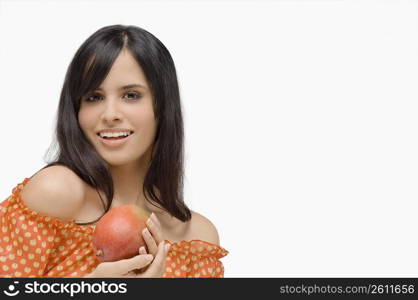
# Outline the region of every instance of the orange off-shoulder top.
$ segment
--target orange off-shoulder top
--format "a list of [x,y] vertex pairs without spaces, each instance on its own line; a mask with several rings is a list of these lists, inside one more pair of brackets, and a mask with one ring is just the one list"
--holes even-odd
[[[0,277],[83,277],[93,271],[100,262],[95,256],[92,244],[92,234],[94,230],[94,225],[78,225],[73,221],[64,222],[59,219],[36,212],[27,207],[21,197],[21,191],[30,178],[25,178],[23,182],[17,185],[12,191],[12,195],[0,204]],[[227,255],[228,251],[217,245],[200,240],[173,242],[166,240],[171,246],[167,256],[165,272],[162,276],[166,278],[212,277],[219,278],[224,276],[224,268],[222,263],[219,259]]]

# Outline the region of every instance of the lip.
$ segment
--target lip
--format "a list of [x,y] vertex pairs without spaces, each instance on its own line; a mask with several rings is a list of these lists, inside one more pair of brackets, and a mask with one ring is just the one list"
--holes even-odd
[[102,138],[99,134],[96,135],[97,137],[103,145],[110,148],[114,148],[119,147],[126,143],[134,133],[131,133],[130,135],[122,139],[114,140],[110,140]]

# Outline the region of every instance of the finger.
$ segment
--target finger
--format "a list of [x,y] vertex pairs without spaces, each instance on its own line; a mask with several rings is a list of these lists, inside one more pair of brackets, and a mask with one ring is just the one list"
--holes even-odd
[[[137,269],[139,270],[134,270],[131,275],[133,276],[131,277],[136,277],[138,274],[143,272],[146,267],[145,268]],[[145,247],[141,246],[143,247],[140,247],[139,252],[139,254],[147,254]]]
[[131,271],[126,274],[121,277],[125,278],[135,278],[136,276],[135,272],[133,271]]
[[147,226],[149,229],[156,242],[157,246],[158,245],[163,241],[162,236],[162,228],[160,223],[154,213],[152,213],[150,218],[147,221]]
[[150,264],[153,258],[153,255],[148,254],[146,255],[138,255],[134,257],[128,259],[124,259],[116,262],[112,262],[113,266],[112,266],[116,273],[122,274],[126,274],[131,271],[133,270],[142,268]]
[[163,242],[161,242],[158,247],[158,251],[153,262],[148,268],[140,277],[161,277],[164,273],[166,265],[166,260],[167,254],[169,250],[170,245]]
[[142,235],[145,241],[148,248],[149,253],[156,255],[157,251],[158,251],[158,247],[156,242],[147,227],[142,231]]
[[142,271],[147,268],[145,267],[141,269],[139,269],[133,270],[124,275],[123,277],[130,278],[138,278],[138,275],[144,272]]
[[163,270],[161,269],[165,268],[165,255],[164,242],[161,242],[158,247],[158,251],[153,262],[147,269],[144,273],[139,276],[140,277],[162,277]]

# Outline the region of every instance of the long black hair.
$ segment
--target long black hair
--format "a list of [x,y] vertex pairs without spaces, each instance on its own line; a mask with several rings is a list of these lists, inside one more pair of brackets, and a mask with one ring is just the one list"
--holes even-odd
[[[104,213],[108,211],[112,202],[114,190],[113,181],[106,161],[100,156],[81,130],[78,119],[78,114],[82,97],[88,93],[97,89],[106,77],[121,50],[127,47],[142,69],[152,92],[154,113],[157,121],[157,127],[150,164],[144,180],[143,191],[147,201],[154,205],[160,205],[173,216],[184,222],[191,219],[191,212],[184,202],[183,195],[184,161],[184,130],[180,99],[180,95],[175,66],[170,53],[160,40],[144,29],[134,26],[112,25],[100,29],[91,35],[80,47],[73,58],[68,68],[61,92],[57,115],[55,132],[58,151],[53,159],[43,169],[53,165],[63,165],[69,168],[74,172],[85,182],[97,191],[104,207]],[[98,191],[103,191],[106,197],[104,201]],[[96,221],[81,224],[90,224]],[[151,200],[146,196],[150,194]]]

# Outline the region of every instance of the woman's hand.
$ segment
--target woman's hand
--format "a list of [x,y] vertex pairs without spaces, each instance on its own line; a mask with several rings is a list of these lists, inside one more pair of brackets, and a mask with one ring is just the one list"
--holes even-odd
[[[144,278],[162,278],[165,271],[166,265],[166,259],[168,251],[169,251],[170,245],[162,242],[157,246],[157,253],[152,263],[147,267],[143,268],[140,270],[134,270],[128,273],[125,277]],[[140,252],[145,252],[145,250],[141,250]],[[142,254],[145,255],[147,254]]]
[[93,272],[84,277],[90,278],[101,277],[128,277],[130,272],[133,270],[143,268],[148,265],[152,262],[153,256],[145,254],[140,254],[129,259],[125,259],[113,262],[104,262],[99,264]]
[[[165,271],[166,259],[170,246],[170,244],[166,244],[163,239],[161,224],[153,212],[150,217],[146,222],[147,228],[142,231],[142,235],[146,243],[146,245],[150,254],[148,254],[144,246],[139,249],[139,255],[129,259],[126,259],[114,262],[108,262],[100,263],[94,271],[85,277],[132,277],[139,278],[162,277]],[[151,258],[148,261],[147,258]]]
[[[142,231],[142,235],[146,244],[148,249],[148,253],[152,254],[154,257],[157,255],[158,249],[158,245],[162,242],[164,241],[162,232],[162,228],[160,223],[158,219],[154,213],[152,213],[146,222],[147,228],[146,228]],[[140,248],[140,253],[145,254],[144,249],[143,249],[141,253],[141,249]]]
[[[153,212],[150,217],[146,223],[147,227],[142,231],[142,235],[146,244],[149,253],[155,257],[154,262],[150,265],[135,271],[129,273],[129,276],[138,277],[162,277],[165,271],[166,258],[171,244],[166,244],[163,239],[162,228],[160,223],[158,219]],[[148,254],[144,246],[139,249],[139,253],[144,255]]]

